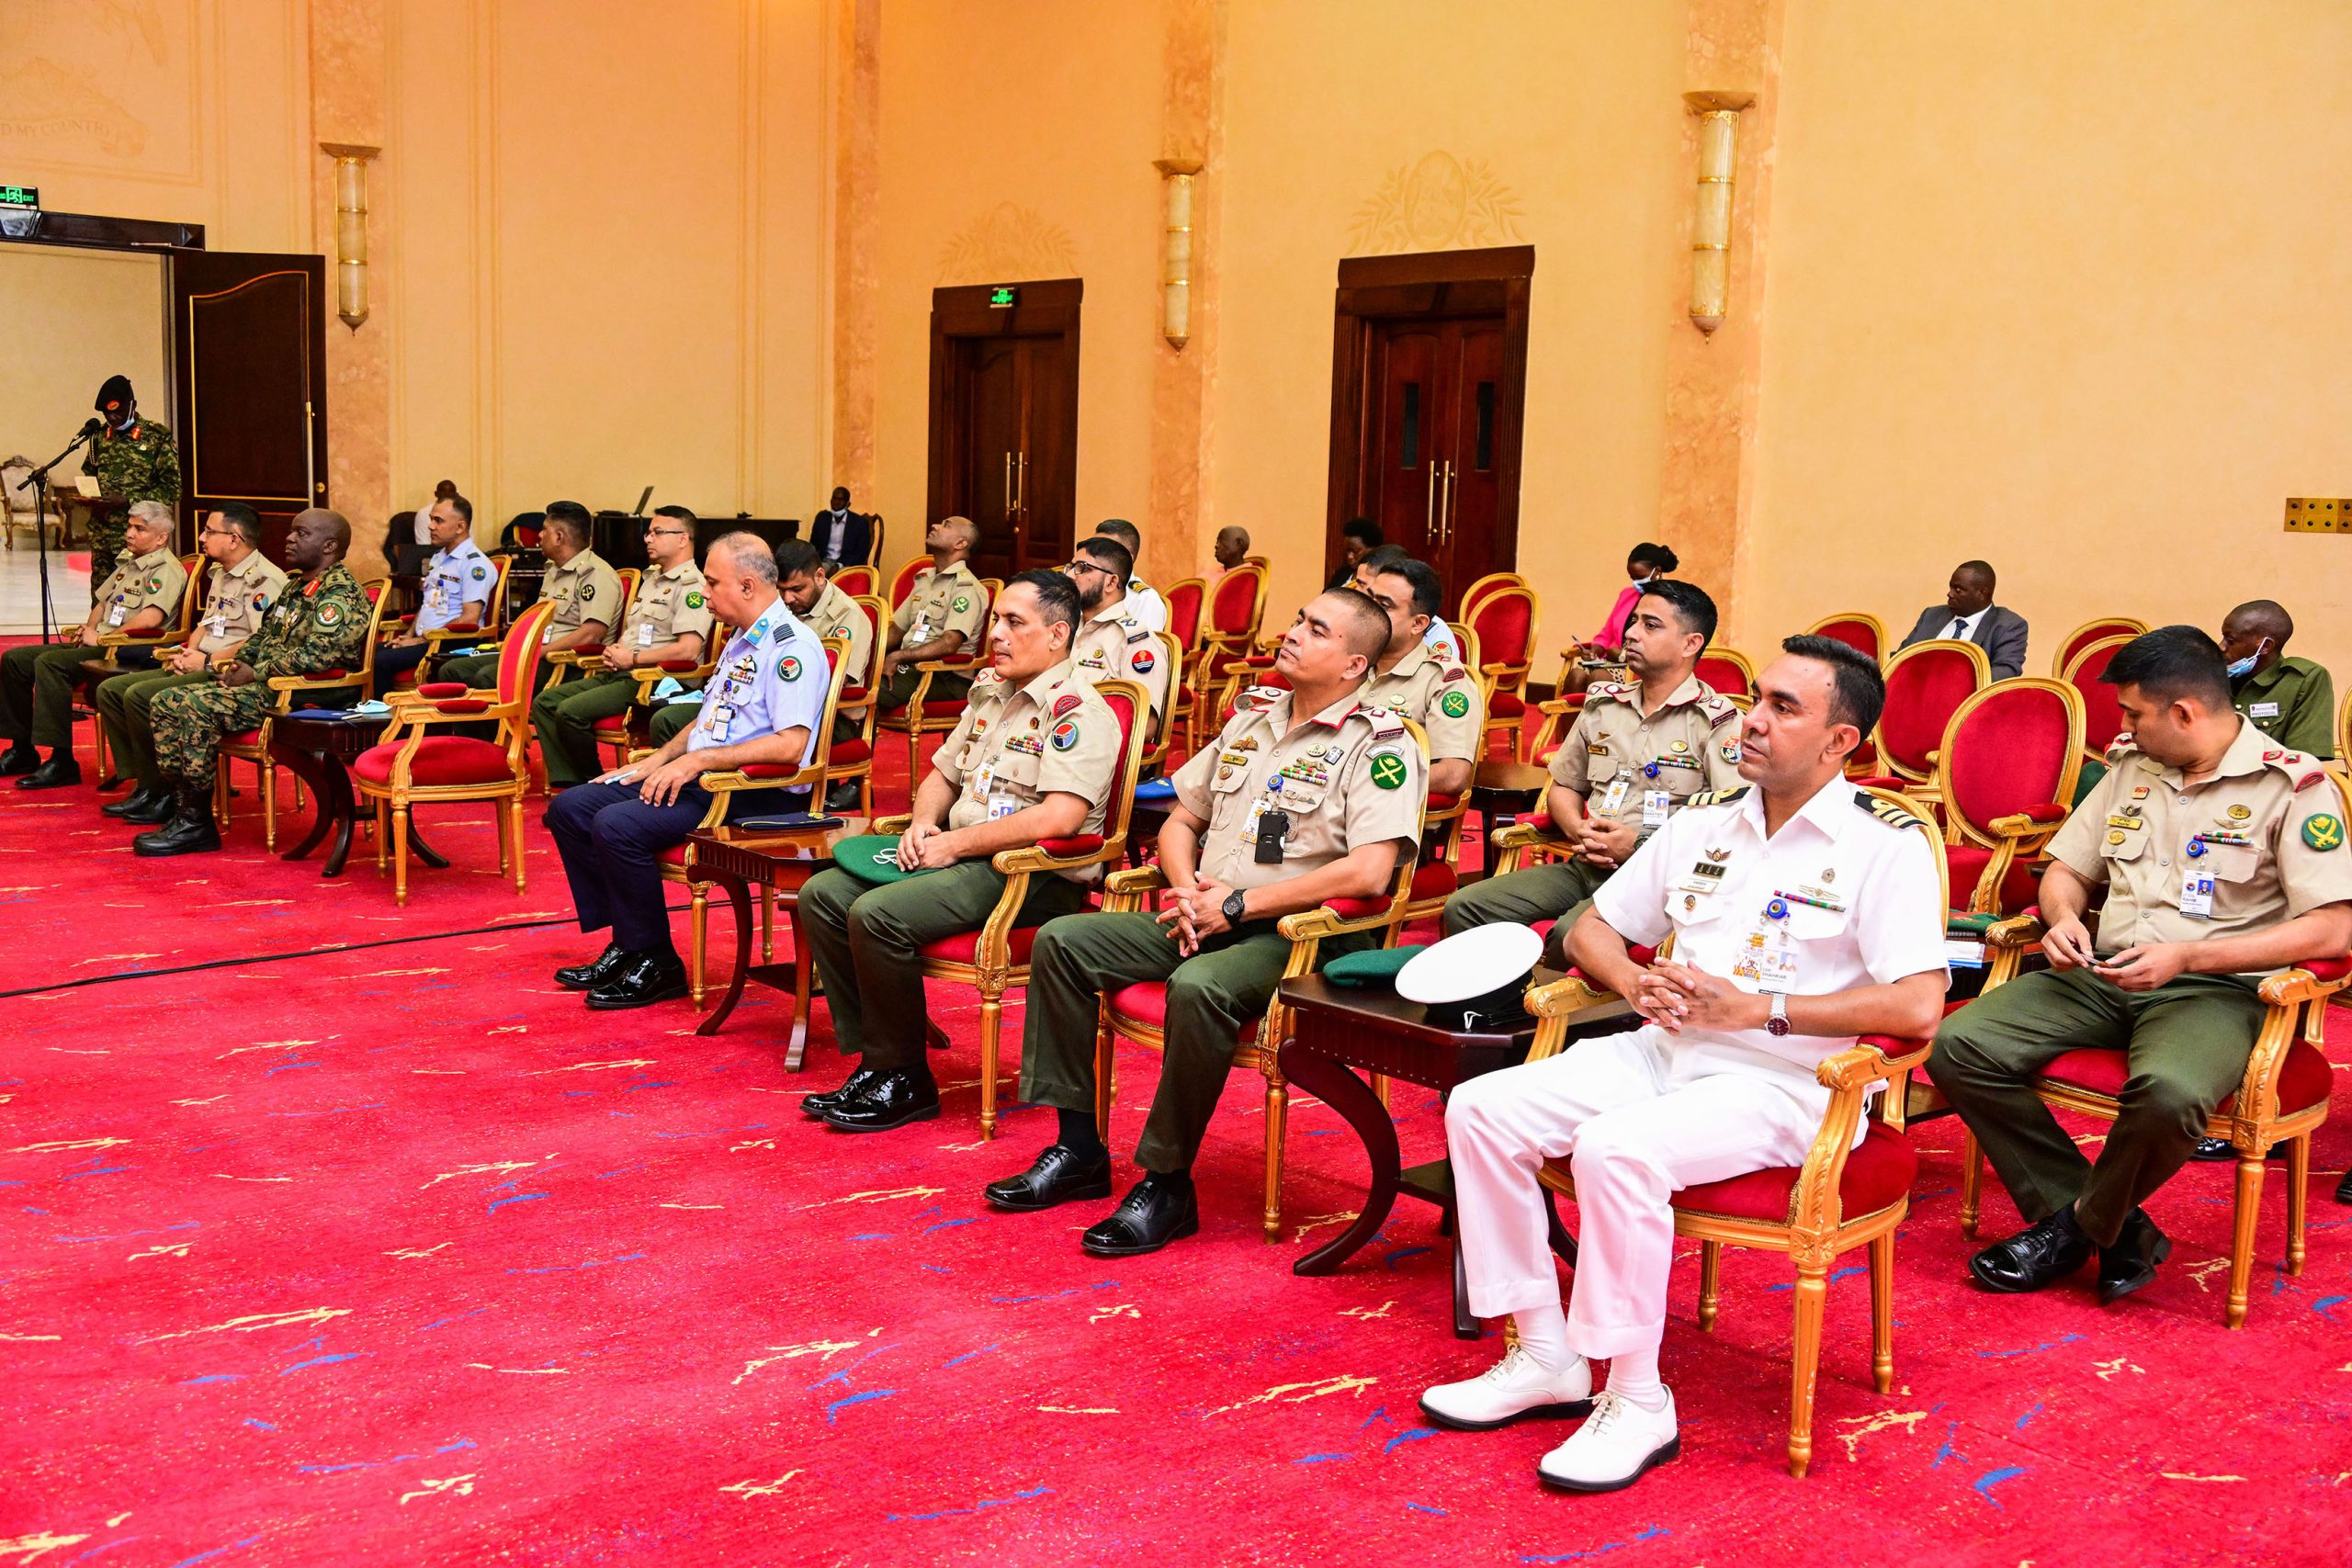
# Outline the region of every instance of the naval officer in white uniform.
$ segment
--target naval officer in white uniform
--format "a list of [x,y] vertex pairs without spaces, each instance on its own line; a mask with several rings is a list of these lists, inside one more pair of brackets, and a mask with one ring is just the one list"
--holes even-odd
[[[1799,637],[1765,672],[1741,734],[1743,788],[1693,797],[1602,886],[1570,936],[1570,952],[1584,975],[1624,997],[1648,1022],[1626,1033],[1577,1043],[1555,1056],[1473,1080],[1454,1091],[1445,1118],[1470,1306],[1480,1316],[1513,1315],[1518,1343],[1483,1376],[1429,1389],[1420,1407],[1442,1425],[1479,1431],[1531,1416],[1592,1414],[1538,1465],[1544,1483],[1570,1492],[1618,1490],[1679,1451],[1675,1406],[1657,1372],[1673,1244],[1672,1191],[1765,1168],[1802,1164],[1831,1096],[1815,1078],[1815,1066],[1866,1033],[1923,1038],[1935,1033],[1947,985],[1940,885],[1929,845],[1912,819],[1858,791],[1843,775],[1844,761],[1877,720],[1885,689],[1873,661],[1828,638]],[[1564,1314],[1536,1173],[1548,1157],[1570,1158],[1580,1217],[1578,1260]],[[1671,937],[1673,956],[1642,967],[1627,951]],[[1610,1360],[1608,1385],[1595,1396],[1589,1359]]]

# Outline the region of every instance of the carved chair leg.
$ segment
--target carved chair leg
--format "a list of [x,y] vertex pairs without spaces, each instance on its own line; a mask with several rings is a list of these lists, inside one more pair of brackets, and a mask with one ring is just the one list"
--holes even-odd
[[388,803],[384,797],[378,796],[374,804],[374,826],[375,867],[379,878],[386,869],[390,834],[387,818]]
[[406,802],[396,800],[392,807],[392,842],[391,851],[395,885],[395,907],[404,907],[406,894],[409,817],[410,809]]
[[217,829],[225,832],[230,826],[231,811],[230,758],[224,753],[219,758],[213,787],[213,811]]
[[2237,1167],[2234,1218],[2231,1263],[2231,1283],[2225,1312],[2226,1325],[2233,1330],[2243,1325],[2248,1308],[2250,1275],[2265,1169],[2265,1150],[2257,1145],[2250,1156],[2242,1147]]
[[695,1010],[703,1009],[706,993],[705,976],[707,954],[707,899],[708,882],[690,882],[690,919],[689,964],[690,998]]
[[1109,1117],[1114,1092],[1114,1043],[1106,1008],[1098,1010],[1098,1025],[1095,1050],[1095,1115],[1098,1135],[1107,1143],[1109,1135]]
[[761,890],[761,963],[768,965],[774,964],[774,930],[775,905],[775,888],[763,883]]
[[509,836],[506,829],[505,802],[500,800],[492,800],[494,835],[498,852],[498,873],[502,877],[509,874]]
[[2300,1276],[2303,1271],[2306,1258],[2305,1240],[2310,1161],[2311,1134],[2307,1132],[2289,1140],[2288,1247],[2286,1256],[2286,1272],[2290,1276]]
[[1870,1273],[1871,1303],[1873,1382],[1878,1393],[1890,1393],[1894,1385],[1893,1317],[1894,1259],[1894,1235],[1892,1230],[1870,1243]]
[[1265,1114],[1265,1196],[1263,1222],[1264,1238],[1270,1243],[1278,1240],[1281,1222],[1280,1194],[1287,1110],[1287,1086],[1280,1077],[1269,1077],[1267,1083]]
[[1701,1276],[1697,1323],[1702,1332],[1711,1332],[1718,1317],[1721,1243],[1703,1239],[1701,1245]]
[[266,850],[275,852],[277,820],[277,807],[276,786],[277,765],[266,751],[257,765],[260,775]]
[[1961,1227],[1964,1235],[1973,1239],[1978,1235],[1983,1168],[1982,1151],[1974,1134],[1963,1127],[1962,1148],[1962,1186]]
[[983,990],[980,1023],[980,1129],[983,1141],[995,1138],[998,1117],[997,1100],[1002,1006],[997,995]]
[[1386,1074],[1372,1074],[1370,1077],[1370,1088],[1385,1110],[1391,1107],[1391,1081]]
[[1826,1294],[1826,1269],[1799,1264],[1795,1297],[1789,1459],[1792,1475],[1801,1478],[1806,1474],[1812,1453],[1812,1431],[1820,1345]]
[[523,803],[519,797],[509,801],[506,817],[507,829],[510,840],[514,888],[518,897],[525,893],[526,872],[524,842]]

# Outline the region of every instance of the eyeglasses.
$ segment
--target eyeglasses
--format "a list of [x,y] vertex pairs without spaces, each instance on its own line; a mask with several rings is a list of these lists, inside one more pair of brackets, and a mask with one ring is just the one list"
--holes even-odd
[[649,525],[645,530],[647,536],[674,536],[681,537],[687,536],[688,530],[677,527],[657,527]]
[[1081,570],[1092,570],[1106,576],[1117,576],[1115,572],[1090,559],[1079,558],[1067,563],[1062,570],[1067,574]]

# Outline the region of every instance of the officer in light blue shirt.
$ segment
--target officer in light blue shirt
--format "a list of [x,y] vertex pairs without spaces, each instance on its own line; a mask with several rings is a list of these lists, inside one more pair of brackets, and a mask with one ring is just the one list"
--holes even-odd
[[485,616],[497,580],[496,567],[471,539],[471,504],[460,495],[436,501],[426,519],[432,541],[439,547],[427,564],[422,576],[422,600],[410,632],[381,638],[374,660],[373,694],[380,697],[391,687],[398,675],[418,666],[431,648],[424,635],[458,623],[479,624]]
[[[744,628],[729,641],[717,662],[695,723],[647,758],[558,793],[545,818],[563,862],[583,932],[611,928],[607,949],[594,961],[557,971],[557,983],[587,993],[587,1006],[601,1011],[639,1007],[684,994],[688,976],[672,941],[660,873],[662,853],[688,838],[707,818],[715,798],[699,782],[703,774],[760,764],[805,767],[822,731],[831,677],[824,646],[780,600],[773,552],[758,536],[738,530],[712,542],[704,567],[708,596],[718,619]],[[737,792],[729,799],[729,817],[805,809],[805,793]]]

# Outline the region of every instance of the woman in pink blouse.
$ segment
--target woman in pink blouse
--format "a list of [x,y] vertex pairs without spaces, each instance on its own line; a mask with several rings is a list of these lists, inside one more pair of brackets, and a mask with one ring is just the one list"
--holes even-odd
[[[1654,578],[1668,575],[1679,566],[1679,558],[1668,547],[1646,542],[1637,545],[1627,558],[1626,569],[1630,582],[1620,593],[1597,634],[1589,641],[1577,644],[1576,654],[1578,659],[1610,659],[1622,648],[1625,626],[1647,583]],[[1569,682],[1571,690],[1583,690],[1591,673],[1581,670],[1572,672]]]

